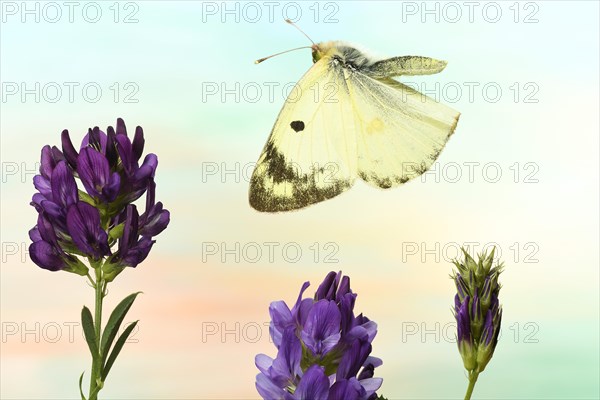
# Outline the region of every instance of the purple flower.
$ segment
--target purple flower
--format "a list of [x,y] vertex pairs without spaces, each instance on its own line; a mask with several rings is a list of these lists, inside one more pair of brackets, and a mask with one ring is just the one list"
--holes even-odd
[[166,228],[170,221],[170,212],[163,209],[163,205],[161,202],[155,203],[155,189],[156,185],[153,180],[150,180],[148,185],[146,201],[146,208],[144,214],[141,215],[139,223],[140,235],[147,237],[155,236],[162,232]]
[[296,388],[293,394],[286,392],[284,398],[287,400],[327,400],[329,396],[330,382],[324,371],[324,368],[318,365],[313,365],[309,367]]
[[[143,154],[144,140],[142,128],[138,126],[132,143],[129,139],[123,120],[118,118],[116,128],[108,127],[106,134],[97,127],[88,130],[82,141],[79,151],[73,146],[68,130],[63,130],[61,136],[62,151],[56,147],[44,146],[41,153],[40,174],[34,177],[33,182],[38,192],[34,194],[31,204],[38,212],[38,223],[30,232],[32,243],[30,247],[31,258],[39,267],[53,271],[64,270],[86,275],[88,270],[78,257],[85,257],[94,262],[95,269],[101,266],[106,275],[106,280],[110,281],[127,266],[135,267],[146,258],[155,242],[154,238],[166,228],[170,220],[170,212],[164,209],[162,203],[154,201],[156,187],[154,177],[158,162],[156,155],[147,154],[141,166],[138,162]],[[132,202],[140,198],[147,192],[145,213],[140,216]],[[76,178],[82,184],[78,189]],[[117,249],[111,248],[118,243]]]
[[341,336],[341,313],[335,301],[321,300],[314,304],[309,313],[301,334],[302,339],[307,348],[311,351],[313,356],[322,358],[339,343]]
[[125,217],[123,235],[119,240],[118,251],[114,258],[117,260],[121,260],[123,265],[135,267],[145,259],[155,241],[152,240],[147,237],[140,238],[140,231],[138,227],[139,216],[135,205],[128,205],[125,211]]
[[352,378],[349,380],[339,381],[334,384],[331,389],[329,397],[330,400],[355,400],[368,399],[372,397],[367,396],[366,390],[360,382],[356,378]]
[[466,296],[464,300],[455,310],[457,323],[457,342],[459,347],[459,351],[463,360],[464,365],[467,370],[473,370],[476,366],[476,355],[474,347],[473,336],[471,330],[471,321],[469,309],[470,297]]
[[[64,160],[60,160],[55,164],[53,159],[46,159],[47,165],[42,164],[40,170],[44,169],[43,175],[34,176],[34,184],[39,191],[33,196],[31,204],[37,209],[38,213],[43,213],[54,226],[56,230],[63,233],[66,232],[66,215],[68,207],[74,204],[78,201],[77,186],[71,170]],[[47,145],[42,151],[42,159],[44,160],[44,154],[49,147]],[[47,179],[44,174],[49,174]]]
[[120,186],[120,176],[118,172],[110,172],[109,163],[105,155],[93,148],[87,147],[81,150],[77,159],[77,172],[88,194],[93,197],[99,198],[106,203],[114,201],[118,193]]
[[109,253],[107,233],[103,230],[100,221],[100,215],[98,209],[84,202],[79,202],[70,206],[67,213],[67,225],[69,233],[74,243],[83,254],[96,260],[98,260]]
[[294,328],[290,327],[284,332],[277,356],[274,360],[267,355],[261,354],[257,355],[255,359],[256,365],[261,372],[257,378],[256,386],[259,393],[264,399],[279,398],[283,398],[285,394],[285,388],[297,381],[302,375],[302,370],[300,366],[302,358],[302,346],[300,341],[294,333]]
[[36,226],[30,230],[29,234],[32,242],[29,248],[30,255],[33,261],[45,269],[56,271],[64,268],[68,265],[65,260],[65,255],[58,243],[52,224],[48,220],[42,212],[38,216],[38,222]]
[[62,208],[67,208],[78,202],[77,190],[77,186],[71,170],[70,170],[65,161],[60,161],[52,172],[50,185],[52,192],[52,199],[54,203]]
[[33,243],[29,247],[29,253],[32,261],[42,268],[52,271],[64,270],[82,275],[86,275],[88,270],[86,266],[78,259],[64,252],[55,231],[54,227],[43,212],[38,215],[38,224],[28,232]]
[[477,262],[463,249],[465,259],[463,263],[454,260],[457,269],[453,276],[457,291],[455,302],[454,312],[457,323],[457,343],[466,371],[481,373],[491,359],[496,345],[500,329],[502,312],[498,300],[499,289],[498,278],[503,268],[502,263],[492,267],[493,262],[494,250],[488,255],[482,254]]
[[382,364],[380,359],[370,356],[373,340],[377,332],[377,325],[362,315],[355,317],[353,312],[356,296],[350,289],[350,280],[340,273],[330,272],[319,287],[314,297],[302,299],[303,294],[309,285],[308,281],[304,283],[295,304],[291,309],[282,301],[272,302],[269,309],[271,316],[270,334],[278,350],[275,360],[263,354],[257,355],[255,362],[260,372],[256,379],[256,386],[259,393],[264,399],[284,399],[288,400],[309,399],[350,399],[365,400],[374,398],[383,381],[381,378],[374,378],[374,369]]

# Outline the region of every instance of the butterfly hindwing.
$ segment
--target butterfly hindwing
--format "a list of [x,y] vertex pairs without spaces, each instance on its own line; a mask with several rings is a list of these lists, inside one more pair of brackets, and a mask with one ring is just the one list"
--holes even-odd
[[358,175],[369,184],[385,189],[397,186],[425,172],[434,162],[454,131],[460,114],[456,111],[390,78],[380,80],[372,78],[358,71],[346,72],[348,86],[358,129],[357,145],[358,161]]
[[294,210],[334,197],[351,187],[356,177],[357,159],[356,134],[352,107],[346,87],[342,81],[344,77],[341,68],[335,68],[324,60],[314,64],[290,93],[276,121],[251,178],[249,198],[252,207],[260,211],[272,212]]

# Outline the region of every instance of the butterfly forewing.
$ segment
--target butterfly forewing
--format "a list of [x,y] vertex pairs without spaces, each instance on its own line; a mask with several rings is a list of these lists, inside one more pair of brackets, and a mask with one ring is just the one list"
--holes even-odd
[[353,110],[343,73],[341,68],[321,60],[312,66],[290,93],[279,115],[251,178],[249,198],[251,206],[260,211],[274,212],[298,209],[334,197],[351,187],[357,175],[357,148],[356,141],[357,133]]

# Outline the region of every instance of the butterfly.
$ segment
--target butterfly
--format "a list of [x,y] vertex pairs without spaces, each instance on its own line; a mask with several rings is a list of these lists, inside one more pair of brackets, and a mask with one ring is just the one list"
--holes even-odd
[[[295,210],[330,199],[349,189],[358,177],[372,186],[386,189],[398,186],[424,173],[438,157],[457,125],[461,113],[393,79],[402,76],[437,74],[448,64],[444,61],[418,56],[405,56],[376,60],[349,44],[339,41],[327,41],[300,48],[311,48],[313,64],[290,93],[279,114],[250,179],[249,202],[254,209],[263,212],[277,212]],[[262,62],[271,56],[255,61]]]

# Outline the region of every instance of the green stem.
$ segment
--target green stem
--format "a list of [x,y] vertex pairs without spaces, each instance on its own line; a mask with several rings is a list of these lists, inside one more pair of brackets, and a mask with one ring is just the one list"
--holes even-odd
[[[102,274],[101,266],[96,266],[95,269],[96,273],[95,290],[95,311],[94,324],[96,340],[96,344],[99,351],[100,352],[101,336],[102,301],[104,296],[105,284]],[[102,366],[102,358],[100,353],[95,356],[92,362],[92,368],[90,382],[90,387],[89,400],[97,400],[97,395],[102,386],[101,380]],[[100,381],[100,388],[98,384]]]
[[478,378],[479,372],[477,368],[476,370],[475,370],[469,374],[469,385],[467,389],[467,391],[465,395],[465,400],[470,400],[476,383]]

